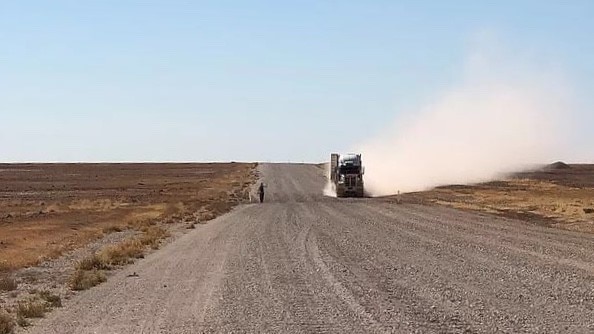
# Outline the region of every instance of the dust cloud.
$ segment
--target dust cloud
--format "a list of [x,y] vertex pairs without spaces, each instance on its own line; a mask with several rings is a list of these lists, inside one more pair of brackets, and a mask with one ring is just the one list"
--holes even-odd
[[326,164],[325,166],[326,176],[326,184],[323,190],[323,195],[329,197],[337,197],[336,189],[336,185],[332,182],[331,183],[331,179],[330,172],[331,174],[330,168],[330,164]]
[[336,186],[329,180],[328,179],[326,185],[323,190],[323,195],[329,197],[337,197],[336,188]]
[[392,127],[361,144],[356,150],[362,153],[366,171],[365,179],[367,192],[372,196],[378,196],[424,190],[447,184],[466,184],[487,181],[537,164],[552,162],[558,158],[564,144],[567,126],[564,122],[570,109],[567,86],[559,72],[537,64],[529,59],[520,64],[509,59],[517,60],[518,55],[504,56],[490,48],[471,54],[460,82],[415,112],[402,112],[413,117],[397,119]]

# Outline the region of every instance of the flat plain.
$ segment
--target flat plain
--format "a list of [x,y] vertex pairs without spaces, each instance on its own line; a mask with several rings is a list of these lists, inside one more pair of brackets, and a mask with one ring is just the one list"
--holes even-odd
[[461,209],[486,212],[502,216],[521,219],[527,222],[558,228],[583,232],[594,233],[594,165],[584,164],[576,164],[568,165],[561,162],[557,162],[540,169],[513,174],[500,180],[472,185],[450,185],[439,187],[429,191],[406,194],[401,196],[391,197],[391,200],[412,203],[435,204]]
[[6,271],[34,265],[85,245],[107,233],[154,222],[206,221],[228,210],[246,196],[247,188],[252,180],[253,164],[230,163],[226,164],[0,164],[0,269]]

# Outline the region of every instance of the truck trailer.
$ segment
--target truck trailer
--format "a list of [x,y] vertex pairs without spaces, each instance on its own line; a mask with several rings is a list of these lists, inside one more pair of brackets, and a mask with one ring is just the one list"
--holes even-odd
[[364,197],[364,179],[363,181],[364,168],[362,163],[361,154],[348,154],[342,155],[335,153],[331,154],[330,169],[330,180],[335,186],[337,197]]

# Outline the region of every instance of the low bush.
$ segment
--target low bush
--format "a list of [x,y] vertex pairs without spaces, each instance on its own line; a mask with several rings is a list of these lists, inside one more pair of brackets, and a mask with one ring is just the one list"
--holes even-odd
[[116,245],[109,246],[101,251],[98,255],[102,262],[108,265],[122,265],[127,264],[133,262],[133,259],[142,258],[143,256],[145,246],[143,244],[140,240],[133,239],[131,240],[127,240]]
[[42,318],[47,311],[47,307],[44,301],[32,299],[31,300],[19,302],[17,306],[17,317],[28,318]]
[[70,283],[71,288],[78,291],[85,290],[95,286],[106,281],[106,277],[104,273],[96,269],[91,270],[87,270],[77,269],[71,278]]
[[76,268],[82,270],[91,270],[95,269],[100,270],[109,269],[107,264],[102,261],[104,260],[100,258],[97,254],[93,254],[93,255],[86,258],[82,260],[77,264]]
[[138,239],[144,246],[149,246],[153,249],[158,249],[160,244],[161,240],[169,236],[169,233],[164,229],[160,227],[156,226],[152,226],[145,230],[143,235],[141,235]]

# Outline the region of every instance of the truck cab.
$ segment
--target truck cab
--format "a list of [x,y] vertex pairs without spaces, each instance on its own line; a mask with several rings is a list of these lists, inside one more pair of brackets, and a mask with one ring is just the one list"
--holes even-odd
[[346,154],[342,156],[338,154],[332,154],[331,159],[331,181],[335,184],[338,197],[363,197],[364,193],[364,179],[363,181],[364,168],[362,164],[361,154]]

